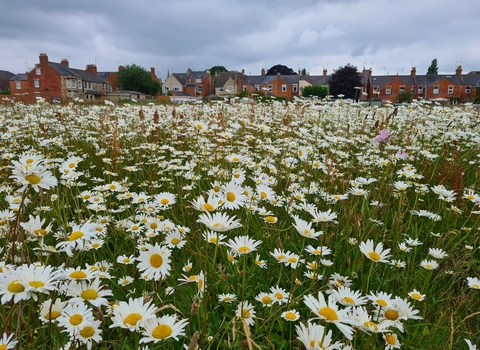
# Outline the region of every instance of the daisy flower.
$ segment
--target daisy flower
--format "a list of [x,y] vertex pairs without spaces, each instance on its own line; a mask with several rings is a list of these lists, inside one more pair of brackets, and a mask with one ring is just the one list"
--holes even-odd
[[167,247],[159,246],[156,242],[154,246],[147,243],[146,246],[147,250],[141,251],[137,260],[137,267],[144,276],[147,276],[147,280],[157,280],[170,274],[170,258],[171,252]]
[[175,313],[174,315],[167,315],[160,317],[156,317],[147,319],[142,321],[142,326],[144,330],[142,332],[143,338],[140,339],[140,343],[147,343],[152,342],[156,343],[160,341],[172,338],[178,341],[180,336],[185,336],[185,329],[188,324],[188,320],[184,319],[177,322],[177,317]]
[[256,300],[260,302],[263,306],[270,307],[274,304],[274,296],[270,293],[260,292],[255,298]]
[[54,301],[53,304],[51,299],[46,299],[40,307],[39,318],[44,323],[57,322],[57,318],[61,316],[62,311],[67,304],[67,302],[63,302],[59,299],[55,299],[55,303]]
[[219,199],[218,195],[215,194],[211,194],[206,201],[202,195],[200,196],[196,199],[191,201],[192,207],[198,211],[207,212],[215,211],[217,208],[224,204],[224,202]]
[[284,289],[277,286],[275,287],[272,286],[270,289],[272,297],[273,296],[274,297],[273,300],[274,303],[278,303],[280,305],[287,303],[289,299],[290,294]]
[[429,260],[425,259],[421,262],[420,266],[428,270],[434,270],[438,268],[439,264],[434,260]]
[[384,263],[388,262],[389,255],[390,249],[383,249],[383,243],[378,243],[374,249],[373,244],[374,246],[373,240],[368,240],[365,242],[361,242],[359,247],[361,251],[366,257],[375,262],[384,262]]
[[96,229],[98,227],[95,223],[87,222],[80,225],[75,225],[77,224],[71,226],[72,233],[68,235],[67,240],[59,243],[56,246],[57,249],[65,249],[68,256],[73,256],[73,250],[83,250],[86,244],[89,243],[89,240],[97,238],[98,232]]
[[15,304],[22,300],[27,300],[34,296],[34,293],[26,289],[25,284],[21,283],[22,277],[16,270],[12,269],[3,269],[3,271],[0,275],[0,286],[1,304],[4,304],[8,302],[13,299]]
[[102,338],[100,334],[102,332],[101,327],[101,323],[98,319],[85,324],[79,331],[76,337],[81,343],[86,344],[88,350],[92,349],[93,342],[97,343],[102,341]]
[[288,310],[283,312],[281,315],[281,317],[287,321],[297,321],[300,317],[300,316],[299,312],[294,309],[290,310]]
[[383,337],[385,341],[385,350],[400,348],[401,348],[401,345],[396,334],[394,333],[385,333],[383,336]]
[[239,304],[235,312],[237,318],[239,318],[245,321],[249,326],[253,326],[255,323],[255,311],[253,305],[247,301],[244,301]]
[[164,241],[168,248],[174,248],[181,249],[187,242],[184,238],[184,236],[177,228],[170,230],[166,236]]
[[318,209],[314,207],[308,211],[313,217],[313,222],[316,223],[325,222],[329,222],[338,223],[336,220],[338,216],[337,214],[333,212],[329,208],[326,212],[318,211]]
[[52,225],[51,223],[44,228],[42,227],[45,223],[46,219],[41,220],[39,216],[38,215],[34,217],[31,214],[29,217],[29,221],[24,223],[20,223],[21,227],[22,226],[26,233],[33,237],[44,237],[50,232],[51,232]]
[[440,248],[429,248],[428,254],[437,259],[442,259],[449,256],[448,255],[448,254]]
[[332,329],[325,333],[325,329],[322,325],[318,325],[314,324],[309,321],[306,325],[302,324],[295,326],[297,337],[303,344],[306,349],[311,350],[315,350],[319,349],[326,350],[338,349],[341,343],[337,342],[332,344]]
[[260,255],[261,254],[256,254],[255,260],[255,264],[261,268],[266,268],[267,266],[267,262],[265,260],[261,260]]
[[335,290],[332,290],[332,294],[340,304],[347,306],[358,306],[366,304],[368,299],[362,295],[360,291],[353,291],[348,287],[342,286]]
[[394,299],[392,298],[392,294],[389,294],[381,291],[379,292],[370,292],[370,294],[366,297],[376,305],[383,307],[390,307],[394,304]]
[[305,246],[305,250],[312,255],[317,256],[324,256],[328,255],[332,253],[332,250],[325,246],[320,246],[316,247],[316,248],[310,245],[306,247]]
[[59,327],[65,328],[62,332],[67,332],[71,336],[77,336],[80,330],[85,326],[90,323],[94,321],[92,310],[83,302],[78,302],[80,303],[68,304],[65,306],[57,320]]
[[422,294],[418,291],[415,289],[407,294],[413,299],[418,301],[422,301],[425,300],[426,296],[427,295]]
[[125,286],[130,284],[134,282],[134,278],[130,276],[125,276],[123,277],[118,279],[117,283],[121,286]]
[[301,236],[308,238],[312,238],[314,239],[318,237],[324,233],[321,231],[316,232],[312,227],[312,223],[301,219],[297,216],[296,215],[292,215],[292,219],[293,218],[295,222],[294,227]]
[[235,294],[227,293],[223,294],[216,295],[219,301],[220,302],[231,303],[237,300],[235,299],[237,298]]
[[198,222],[202,223],[207,226],[211,230],[217,232],[223,232],[237,228],[242,227],[242,225],[239,220],[234,217],[230,217],[224,213],[215,213],[211,214],[207,211],[199,216]]
[[89,280],[94,278],[97,274],[96,272],[91,270],[92,269],[83,269],[80,267],[76,267],[78,268],[66,268],[63,272],[63,277],[68,279],[75,280]]
[[223,206],[228,209],[237,209],[243,207],[248,198],[244,193],[244,189],[233,181],[223,186],[222,188],[225,200]]
[[176,203],[176,196],[173,194],[167,192],[163,192],[156,195],[155,196],[155,203],[157,208],[161,210],[165,210],[170,208],[172,205]]
[[256,250],[258,246],[263,242],[259,241],[256,241],[252,239],[247,236],[239,236],[229,240],[225,245],[231,249],[234,255],[239,256],[248,254]]
[[480,279],[476,277],[467,277],[467,283],[470,288],[476,289],[480,289]]
[[98,276],[92,281],[80,281],[79,283],[75,282],[70,283],[66,288],[66,295],[72,297],[69,299],[69,303],[73,303],[82,301],[87,302],[96,307],[104,306],[108,305],[108,300],[104,297],[108,296],[112,296],[113,294],[111,290],[107,289],[100,285],[100,279]]
[[142,322],[151,318],[155,318],[156,307],[152,304],[152,300],[146,302],[143,298],[134,299],[130,298],[128,302],[121,302],[113,308],[113,313],[111,319],[112,323],[109,328],[119,327],[133,331],[139,331],[141,326]]
[[6,333],[3,333],[2,338],[0,338],[0,349],[5,350],[7,350],[14,349],[16,345],[18,342],[19,341],[14,338],[14,334],[7,335]]
[[205,233],[203,233],[202,236],[208,243],[217,244],[224,244],[223,241],[224,240],[227,238],[226,236],[217,232],[210,231]]
[[28,170],[17,167],[13,167],[12,173],[13,175],[9,177],[12,178],[23,187],[17,190],[22,193],[28,186],[32,186],[35,191],[38,192],[42,189],[47,190],[51,188],[56,186],[58,182],[52,172],[45,167],[42,162],[28,168]]
[[347,339],[352,340],[354,331],[350,325],[358,325],[358,321],[352,319],[350,314],[351,306],[341,310],[337,306],[335,296],[329,294],[328,303],[321,291],[318,294],[318,298],[316,298],[311,295],[306,295],[304,298],[305,305],[318,317],[314,317],[330,323],[334,323]]

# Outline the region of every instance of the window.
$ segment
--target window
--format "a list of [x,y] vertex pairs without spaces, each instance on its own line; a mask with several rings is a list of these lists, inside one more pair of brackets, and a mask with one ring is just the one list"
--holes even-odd
[[400,86],[400,91],[398,92],[402,93],[405,92],[405,86]]
[[298,90],[298,85],[294,84],[292,90],[293,88],[293,92],[297,92]]
[[378,86],[374,86],[373,91],[373,93],[377,93],[377,95],[380,91],[380,87]]
[[178,86],[174,86],[173,90],[175,91],[179,91],[179,87]]
[[197,84],[198,83],[201,83],[203,81],[200,79],[196,79]]
[[259,84],[255,84],[254,87],[254,91],[260,91],[260,87]]
[[469,85],[465,86],[465,93],[470,93],[471,87],[472,86]]
[[203,88],[200,84],[200,86],[198,86],[198,91],[199,93],[203,92]]
[[41,68],[36,68],[36,75],[41,75]]
[[75,88],[75,90],[77,86],[76,81],[77,80],[72,80],[72,88]]
[[439,92],[439,86],[434,86],[433,88],[433,92],[434,94],[438,94]]
[[448,94],[453,94],[454,90],[454,86],[450,85],[448,87]]
[[422,94],[423,92],[423,86],[419,86],[418,89],[418,94]]
[[273,85],[272,87],[272,85],[268,85],[268,91],[271,92],[272,92]]
[[219,90],[219,92],[224,92],[224,88],[222,87],[220,87]]
[[287,90],[287,85],[286,84],[282,84],[282,92],[286,92]]
[[228,92],[233,92],[233,86],[228,86],[227,89]]
[[40,86],[39,79],[34,79],[34,86],[35,88],[39,88]]
[[33,93],[35,94],[35,97],[41,97],[41,94],[38,92]]
[[387,96],[389,94],[391,94],[391,86],[387,86],[386,88],[386,92]]
[[164,91],[169,91],[169,87],[168,86],[164,86]]
[[15,84],[17,90],[20,90],[21,88],[21,82],[20,81],[16,81]]
[[243,91],[247,91],[247,86],[245,85],[243,85]]

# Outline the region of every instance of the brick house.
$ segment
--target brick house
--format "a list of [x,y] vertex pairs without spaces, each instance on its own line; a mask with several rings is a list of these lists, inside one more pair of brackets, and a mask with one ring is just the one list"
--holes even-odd
[[170,74],[162,85],[162,90],[163,94],[170,94],[175,95],[179,93],[185,93],[191,96],[204,98],[212,94],[213,94],[214,86],[212,77],[209,71],[193,71],[189,68],[186,73],[174,73]]
[[86,70],[82,70],[70,68],[68,60],[64,59],[59,63],[49,61],[47,54],[41,53],[39,57],[39,62],[31,71],[26,73],[27,77],[28,91],[28,100],[25,102],[34,102],[37,97],[45,98],[47,102],[60,101],[65,101],[76,98],[92,100],[101,99],[109,89],[107,81],[97,74],[95,65],[88,65]]
[[265,75],[265,69],[262,68],[261,75],[259,76],[247,76],[243,75],[241,82],[240,80],[239,90],[245,90],[254,95],[256,94],[261,95],[280,97],[286,98],[287,100],[291,100],[295,96],[299,96],[299,90],[300,78],[297,74],[291,75],[282,75],[278,73],[275,75]]
[[15,99],[17,101],[28,101],[30,98],[30,94],[28,81],[27,74],[17,74],[12,77],[9,82],[10,83],[10,87],[11,97]]

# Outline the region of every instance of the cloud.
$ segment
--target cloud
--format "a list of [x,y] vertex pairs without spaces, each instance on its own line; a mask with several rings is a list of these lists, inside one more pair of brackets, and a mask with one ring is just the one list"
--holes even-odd
[[301,34],[299,38],[299,44],[303,46],[308,46],[316,44],[318,38],[320,34],[317,31],[309,29],[305,29]]
[[320,31],[320,34],[321,38],[326,39],[328,39],[340,37],[344,35],[344,33],[341,29],[337,27],[333,24],[328,24],[328,26],[324,29]]

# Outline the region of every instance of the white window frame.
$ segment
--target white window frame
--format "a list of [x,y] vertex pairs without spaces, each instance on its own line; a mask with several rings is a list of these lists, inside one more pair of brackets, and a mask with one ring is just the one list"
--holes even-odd
[[247,91],[247,86],[245,85],[243,85],[243,91]]
[[400,93],[405,92],[406,86],[402,86],[404,85],[400,86],[400,92],[399,90]]
[[39,79],[35,79],[33,80],[34,82],[34,88],[40,88],[40,83]]
[[282,84],[282,92],[287,92],[287,85],[286,84]]
[[41,75],[41,68],[36,68],[36,75],[39,76]]
[[15,85],[17,90],[20,90],[21,88],[21,82],[19,81],[15,81]]
[[384,92],[388,95],[391,94],[391,86],[386,86],[386,91]]
[[292,88],[293,92],[297,92],[298,90],[298,85],[296,84],[294,84]]
[[471,86],[470,85],[466,85],[465,88],[465,93],[470,93],[471,89]]
[[379,93],[380,89],[380,87],[378,86],[374,86],[373,89],[373,93]]
[[419,86],[418,89],[418,94],[423,94],[423,86]]
[[268,87],[268,92],[272,92],[273,86],[274,85],[269,84]]
[[227,88],[227,92],[233,92],[234,90],[233,86],[228,86]]
[[202,79],[196,79],[196,81],[197,83],[201,83],[202,81]]
[[169,91],[169,87],[168,86],[164,86],[164,91]]
[[448,94],[453,94],[454,90],[454,86],[453,85],[449,85],[448,88]]
[[199,92],[203,92],[203,87],[200,85],[199,84],[197,91]]
[[433,94],[439,94],[439,86],[437,85],[438,86],[433,86]]
[[174,86],[173,89],[175,91],[180,91],[180,90],[178,86]]
[[260,91],[260,85],[259,84],[255,84],[254,87],[254,91]]

